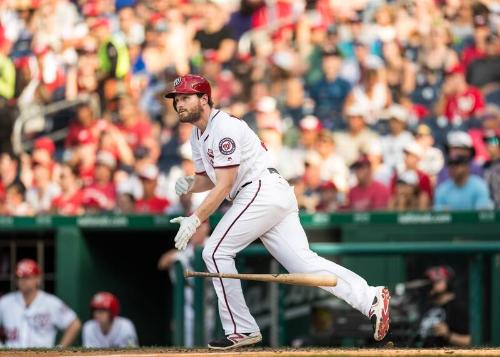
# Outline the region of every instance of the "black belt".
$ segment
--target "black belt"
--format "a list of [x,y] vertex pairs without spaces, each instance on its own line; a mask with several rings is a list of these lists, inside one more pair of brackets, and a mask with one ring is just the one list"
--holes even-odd
[[[254,181],[248,181],[240,186],[240,187],[235,195],[234,199],[241,190],[245,187],[251,184]],[[268,172],[272,174],[279,174],[278,170],[274,168],[267,168]]]

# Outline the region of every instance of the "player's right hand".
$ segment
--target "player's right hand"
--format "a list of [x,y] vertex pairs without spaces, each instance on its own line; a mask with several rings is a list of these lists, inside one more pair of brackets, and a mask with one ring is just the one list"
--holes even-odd
[[177,180],[175,186],[175,191],[178,196],[188,193],[191,188],[193,187],[195,178],[194,176],[184,176],[186,177],[182,177]]

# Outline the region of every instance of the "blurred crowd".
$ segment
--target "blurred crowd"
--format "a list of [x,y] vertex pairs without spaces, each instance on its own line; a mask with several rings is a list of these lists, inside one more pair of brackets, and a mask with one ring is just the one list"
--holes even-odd
[[[269,151],[277,171],[294,185],[300,208],[308,212],[395,210],[474,210],[500,208],[500,4],[493,0],[358,0],[348,1],[326,0],[198,0],[0,0],[0,215],[28,215],[54,213],[68,215],[103,212],[160,214],[189,211],[204,198],[199,194],[176,197],[174,187],[176,178],[194,173],[189,142],[191,125],[179,123],[174,109],[161,96],[178,75],[197,72],[210,80],[215,105],[248,123],[257,133]],[[33,109],[77,100],[79,105],[44,116],[41,124],[24,127],[23,138],[26,150],[12,150],[11,133],[16,118],[27,117]]]

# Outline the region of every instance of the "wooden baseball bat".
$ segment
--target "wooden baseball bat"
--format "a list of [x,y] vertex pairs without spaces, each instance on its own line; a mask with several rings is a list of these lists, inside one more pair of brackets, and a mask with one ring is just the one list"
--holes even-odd
[[337,282],[337,278],[335,275],[317,274],[304,274],[300,273],[284,274],[245,274],[223,273],[193,272],[191,271],[186,271],[183,277],[223,278],[269,282],[298,285],[319,287],[320,286],[336,286]]

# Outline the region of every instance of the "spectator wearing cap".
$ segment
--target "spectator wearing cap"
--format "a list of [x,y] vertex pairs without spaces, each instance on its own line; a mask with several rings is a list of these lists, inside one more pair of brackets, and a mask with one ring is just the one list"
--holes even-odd
[[35,140],[33,148],[32,156],[32,160],[46,166],[52,170],[54,170],[56,164],[54,160],[54,156],[56,151],[56,147],[53,140],[45,136],[46,137],[41,137]]
[[422,148],[422,155],[419,163],[418,168],[428,175],[431,179],[432,182],[434,182],[438,174],[442,169],[444,165],[444,159],[442,151],[434,146],[434,139],[431,128],[425,124],[421,124],[417,126],[415,133],[415,140],[418,145]]
[[394,170],[383,162],[382,147],[380,141],[372,141],[368,148],[365,150],[368,150],[364,153],[370,162],[373,174],[374,180],[381,183],[386,187],[390,187],[391,181],[393,174]]
[[423,305],[424,309],[421,313],[422,318],[417,333],[416,340],[417,344],[426,347],[442,347],[446,346],[461,347],[469,347],[471,343],[467,305],[459,296],[454,289],[456,277],[453,268],[442,265],[429,267],[425,272],[425,278],[431,283],[431,287],[427,297],[428,301]]
[[390,193],[387,187],[373,179],[373,174],[370,162],[367,157],[363,155],[358,158],[350,167],[354,172],[357,180],[357,184],[351,188],[348,194],[348,202],[346,208],[353,211],[375,211],[388,209],[387,208],[390,197]]
[[339,76],[342,63],[342,58],[340,52],[336,51],[324,52],[322,56],[322,60],[321,64],[323,72],[323,76],[320,81],[311,86],[309,90],[310,96],[315,101],[315,114],[324,122],[330,122],[327,127],[335,126],[336,130],[341,120],[342,110],[347,96],[351,89],[351,85],[344,79]]
[[397,175],[397,179],[395,187],[388,205],[388,210],[399,211],[407,211],[428,210],[430,206],[431,201],[427,195],[423,195],[419,185],[419,178],[417,172],[412,170],[408,170]]
[[[459,131],[453,131],[448,133],[447,138],[447,142],[445,147],[445,151],[448,158],[452,158],[458,156],[464,156],[468,158],[470,174],[480,176],[478,177],[483,177],[483,168],[473,160],[475,156],[475,149],[473,145],[472,139],[467,132]],[[437,179],[437,184],[439,185],[450,177],[448,165],[447,163],[446,165],[439,173]]]
[[294,187],[297,198],[299,209],[312,213],[320,211],[333,210],[337,207],[338,203],[337,198],[337,190],[334,184],[330,181],[321,180],[321,157],[316,151],[311,151],[306,154],[304,165],[304,173],[298,182],[295,183]]
[[84,213],[83,200],[83,192],[81,183],[78,177],[78,169],[66,164],[61,167],[59,179],[59,184],[61,189],[61,193],[51,201],[51,211],[53,214],[66,215],[80,215]]
[[159,172],[158,167],[152,164],[147,164],[139,170],[138,174],[142,187],[142,197],[135,202],[135,212],[143,214],[160,214],[165,213],[171,203],[165,198],[159,196],[157,192]]
[[419,144],[415,142],[410,142],[405,146],[403,150],[404,154],[404,158],[403,162],[398,165],[397,169],[392,178],[391,183],[391,188],[392,192],[394,192],[397,182],[399,175],[407,171],[412,171],[416,173],[418,178],[418,184],[420,191],[420,195],[423,196],[422,201],[426,200],[428,202],[432,202],[433,192],[433,187],[429,176],[418,168],[419,167],[419,163],[423,154],[423,151]]
[[78,105],[76,111],[76,117],[71,121],[65,141],[65,145],[66,149],[74,149],[81,145],[92,145],[97,146],[101,132],[102,132],[108,128],[107,124],[102,120],[98,119],[95,115],[90,103],[85,102]]
[[140,146],[148,148],[150,157],[153,161],[157,160],[159,152],[158,145],[152,137],[152,126],[149,120],[139,112],[137,104],[131,96],[124,96],[119,99],[119,120],[116,126],[120,130],[131,149],[134,150]]
[[456,155],[448,158],[448,162],[450,178],[437,186],[434,207],[435,210],[444,210],[448,211],[459,210],[476,210],[493,209],[494,205],[490,198],[490,193],[486,181],[482,178],[475,175],[471,175],[469,165],[470,157],[462,155]]
[[446,72],[446,77],[442,87],[441,97],[436,105],[437,113],[445,116],[450,123],[458,125],[478,115],[485,108],[485,100],[483,94],[478,88],[471,86],[466,82],[465,75],[465,70],[462,65],[458,64]]
[[116,160],[112,154],[108,152],[102,151],[97,153],[96,158],[96,164],[93,182],[84,188],[83,193],[83,204],[86,211],[91,212],[110,211],[114,208],[116,201],[116,190],[113,181],[113,177],[116,167]]
[[275,127],[281,129],[283,125],[280,111],[278,110],[277,101],[272,97],[268,96],[264,96],[257,101],[256,108],[255,118],[256,132],[261,128],[270,127]]
[[300,120],[299,124],[300,134],[299,141],[299,145],[298,149],[304,152],[304,153],[313,149],[314,151],[317,140],[319,134],[323,128],[319,118],[313,115],[308,115]]
[[45,214],[50,211],[52,200],[59,196],[61,192],[60,186],[57,182],[52,180],[51,168],[48,164],[34,160],[32,161],[33,183],[31,187],[29,187],[26,193],[26,200],[34,210],[36,214]]
[[15,272],[18,291],[8,293],[0,298],[0,325],[5,333],[6,339],[5,344],[6,348],[50,348],[56,346],[56,335],[59,329],[62,335],[57,345],[64,348],[69,346],[74,342],[81,327],[81,323],[76,314],[59,298],[40,289],[42,278],[42,272],[37,262],[31,259],[22,259],[17,263]]
[[485,171],[484,173],[484,177],[487,183],[493,199],[496,209],[500,208],[500,136],[497,132],[491,131],[485,131],[483,139],[490,159],[485,163],[484,167]]
[[194,51],[193,49],[193,54],[202,53],[207,50],[215,50],[217,53],[217,58],[219,62],[224,63],[229,62],[233,57],[236,47],[236,43],[231,28],[225,24],[225,16],[224,11],[219,5],[214,2],[209,2],[204,6],[203,13],[203,27],[195,33],[193,41]]
[[333,135],[329,130],[323,129],[319,134],[316,146],[316,151],[319,155],[321,159],[321,167],[320,174],[322,180],[328,182],[328,181],[333,182],[337,190],[343,193],[347,193],[349,187],[348,183],[349,177],[349,170],[343,159],[336,153]]
[[347,123],[347,129],[343,132],[338,132],[334,133],[334,142],[336,143],[337,153],[343,158],[347,165],[350,165],[358,159],[360,153],[366,153],[373,141],[379,141],[379,138],[377,134],[367,127],[366,119],[368,115],[367,111],[363,107],[357,106],[348,106],[345,112]]
[[277,169],[281,176],[287,180],[302,176],[303,170],[304,152],[300,150],[283,145],[283,135],[280,127],[272,126],[260,128],[257,134],[267,149],[271,160],[271,166]]
[[3,210],[4,210],[3,214],[14,216],[32,216],[34,212],[33,208],[27,203],[25,198],[26,194],[26,189],[23,183],[19,181],[15,181],[5,188],[5,202]]
[[395,168],[403,162],[403,151],[406,145],[414,141],[414,137],[410,132],[406,130],[409,114],[407,110],[403,106],[396,104],[392,104],[387,111],[386,116],[389,121],[389,135],[384,135],[381,139],[382,151],[385,164],[392,168]]
[[99,66],[99,62],[97,56],[97,42],[95,38],[89,35],[81,38],[75,48],[75,50],[78,57],[75,64],[67,69],[66,74],[66,100],[74,100],[81,94],[91,94],[97,92],[99,83],[97,73]]

